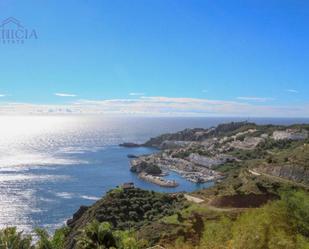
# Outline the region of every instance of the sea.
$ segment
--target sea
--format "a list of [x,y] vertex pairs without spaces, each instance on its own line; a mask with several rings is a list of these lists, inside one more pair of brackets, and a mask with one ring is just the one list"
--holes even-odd
[[309,119],[265,118],[246,119],[242,118],[192,118],[166,117],[162,118],[154,117],[107,117],[102,115],[90,116],[85,115],[29,116],[0,116],[0,228],[8,226],[15,226],[20,230],[31,232],[34,228],[39,227],[52,231],[62,226],[81,205],[90,205],[103,196],[109,190],[126,182],[133,182],[137,187],[149,190],[164,192],[192,191],[213,186],[212,182],[198,184],[187,181],[175,173],[170,173],[166,178],[176,180],[180,185],[175,188],[164,188],[142,180],[129,170],[129,161],[128,154],[140,155],[144,154],[157,153],[155,149],[142,147],[136,148],[127,148],[119,147],[119,143],[128,142],[142,143],[150,138],[165,133],[175,132],[187,128],[208,128],[218,124],[233,121],[248,121],[260,124],[280,124],[309,123]]

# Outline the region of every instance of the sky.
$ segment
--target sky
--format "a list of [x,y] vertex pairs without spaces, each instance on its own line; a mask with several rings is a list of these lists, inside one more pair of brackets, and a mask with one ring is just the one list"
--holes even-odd
[[[226,116],[309,117],[309,84],[308,79],[309,57],[309,1],[305,0],[114,0],[43,0],[0,0],[0,29],[0,114],[21,113],[95,113],[129,115],[188,116]],[[4,20],[11,17],[19,21],[23,30],[35,31],[35,36],[23,40],[23,44],[9,43],[1,30],[13,30],[22,29],[13,23],[4,24]]]

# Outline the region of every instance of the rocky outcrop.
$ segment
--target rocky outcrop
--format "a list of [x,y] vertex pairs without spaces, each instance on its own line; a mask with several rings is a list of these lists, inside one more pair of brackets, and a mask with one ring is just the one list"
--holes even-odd
[[[130,167],[131,172],[137,173],[139,174],[143,172],[144,172],[151,175],[159,175],[163,172],[162,171],[155,163],[155,162],[150,161],[146,161],[142,159],[138,158],[137,158],[131,161],[131,169]],[[143,158],[148,158],[146,157],[140,157]]]
[[277,165],[265,165],[258,168],[258,171],[264,173],[274,176],[283,178],[300,183],[309,184],[309,168],[307,167],[302,167],[298,165],[285,165],[281,166]]
[[303,140],[308,138],[308,131],[303,129],[302,130],[294,129],[286,129],[288,130],[280,131],[274,131],[272,136],[274,140]]
[[260,137],[245,137],[243,141],[237,140],[230,143],[230,146],[234,148],[245,150],[251,150],[255,148],[260,143],[265,140],[266,139],[264,139]]
[[129,142],[127,142],[119,144],[120,147],[127,147],[129,148],[140,147],[144,145]]
[[73,215],[72,219],[69,219],[67,222],[68,227],[72,228],[73,227],[76,225],[76,221],[81,218],[83,214],[87,211],[89,207],[85,206],[80,206],[80,207]]

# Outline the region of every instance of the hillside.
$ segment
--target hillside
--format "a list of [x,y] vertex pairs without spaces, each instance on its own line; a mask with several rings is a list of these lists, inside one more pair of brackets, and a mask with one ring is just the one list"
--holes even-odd
[[[78,211],[74,220],[67,222],[72,229],[67,239],[70,246],[74,245],[73,241],[79,230],[92,220],[106,221],[112,224],[113,229],[129,229],[134,231],[134,237],[144,241],[142,248],[153,245],[160,244],[168,248],[228,248],[229,243],[236,243],[232,248],[307,248],[307,232],[300,233],[296,228],[284,229],[280,226],[292,226],[289,218],[283,216],[278,227],[270,222],[264,224],[258,232],[263,233],[264,229],[279,229],[282,236],[290,232],[293,234],[283,243],[290,243],[291,247],[270,246],[273,240],[261,242],[260,246],[256,246],[257,241],[251,240],[245,247],[241,246],[243,238],[232,231],[243,230],[244,236],[249,236],[250,229],[259,224],[267,216],[270,221],[279,215],[286,215],[294,209],[301,209],[302,217],[308,217],[308,210],[304,210],[302,205],[308,205],[308,193],[301,190],[308,189],[308,125],[280,126],[261,126],[245,122],[220,125],[214,128],[206,129],[189,129],[173,134],[166,134],[149,140],[145,145],[161,148],[161,152],[153,155],[143,156],[132,160],[132,170],[136,172],[143,172],[149,169],[172,170],[184,172],[188,169],[207,175],[214,171],[220,177],[214,187],[192,193],[189,202],[184,200],[182,195],[162,195],[136,189],[125,191],[118,189],[112,191],[104,198],[82,213]],[[300,198],[298,206],[287,206],[289,201],[294,198]],[[218,233],[220,237],[209,238],[213,233]],[[191,202],[197,196],[201,201],[197,203]],[[255,216],[260,217],[261,221],[254,221]],[[147,206],[152,209],[148,210],[139,209]]]
[[207,129],[188,129],[172,134],[165,134],[151,139],[144,144],[162,149],[161,152],[153,155],[140,156],[131,161],[131,171],[139,173],[144,172],[152,174],[150,169],[156,169],[156,173],[162,170],[174,171],[191,181],[196,182],[205,182],[211,180],[219,180],[227,176],[229,172],[239,168],[252,168],[256,171],[300,183],[308,184],[309,167],[308,166],[308,147],[309,141],[308,137],[309,129],[308,125],[277,126],[271,125],[258,125],[251,123],[243,122],[223,124]]
[[[82,206],[67,223],[66,227],[56,232],[52,237],[48,237],[44,231],[39,231],[40,240],[35,247],[41,249],[92,249],[96,248],[109,249],[145,249],[153,246],[160,245],[167,249],[309,249],[309,154],[308,125],[278,126],[268,125],[262,126],[245,122],[224,124],[208,129],[188,129],[172,134],[166,134],[149,140],[145,145],[159,147],[161,152],[151,155],[145,155],[132,159],[131,170],[138,174],[142,173],[159,177],[161,172],[173,170],[189,180],[199,182],[214,180],[216,185],[208,189],[204,189],[191,193],[164,194],[139,189],[128,183],[109,191],[104,197],[89,207]],[[13,230],[0,230],[0,249],[2,242],[19,236],[18,241],[29,244],[29,237],[22,237]]]
[[110,191],[100,200],[90,207],[81,207],[67,223],[70,230],[66,240],[67,248],[75,248],[75,239],[79,233],[80,229],[81,229],[94,220],[101,222],[107,222],[112,225],[113,229],[121,230],[138,229],[165,216],[171,215],[182,209],[187,204],[181,194],[174,195],[170,195],[153,192],[135,188],[131,186],[126,188],[120,187]]

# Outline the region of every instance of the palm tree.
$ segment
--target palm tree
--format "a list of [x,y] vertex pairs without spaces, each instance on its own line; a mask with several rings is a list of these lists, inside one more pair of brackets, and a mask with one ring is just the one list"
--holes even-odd
[[56,230],[53,236],[49,236],[49,235],[46,230],[37,228],[35,231],[39,239],[37,243],[36,244],[36,249],[64,249],[64,243],[65,237],[68,231],[68,229],[66,228],[61,228]]
[[16,227],[10,227],[0,230],[0,248],[3,249],[34,249],[34,247],[32,244],[32,240],[31,236],[25,236],[24,237],[23,232],[17,232],[17,231]]
[[113,235],[110,224],[106,222],[100,223],[96,220],[94,220],[94,221],[90,223],[81,231],[81,235],[78,237],[77,246],[78,248],[83,249],[105,249],[118,248],[116,247],[117,245],[116,240]]

